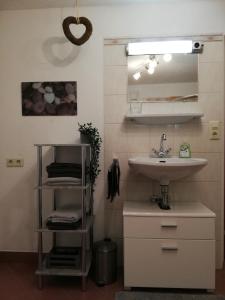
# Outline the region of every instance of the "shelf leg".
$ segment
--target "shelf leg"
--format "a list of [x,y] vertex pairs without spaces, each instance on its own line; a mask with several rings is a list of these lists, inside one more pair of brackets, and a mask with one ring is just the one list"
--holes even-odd
[[83,292],[86,291],[86,284],[87,280],[86,276],[82,276],[82,290]]

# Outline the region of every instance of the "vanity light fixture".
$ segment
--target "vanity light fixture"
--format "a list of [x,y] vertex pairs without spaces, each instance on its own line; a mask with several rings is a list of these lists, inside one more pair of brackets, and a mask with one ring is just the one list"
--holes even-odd
[[176,40],[172,41],[164,41],[150,42],[146,42],[128,43],[127,50],[127,55],[135,55],[162,54],[169,53],[167,54],[176,53],[192,53],[192,48],[193,48],[191,40]]

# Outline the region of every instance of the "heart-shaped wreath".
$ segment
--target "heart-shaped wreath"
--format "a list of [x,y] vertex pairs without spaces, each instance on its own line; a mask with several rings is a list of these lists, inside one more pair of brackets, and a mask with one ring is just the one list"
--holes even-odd
[[[85,17],[81,17],[77,18],[72,16],[68,16],[70,17],[65,18],[62,25],[64,33],[68,40],[72,43],[79,46],[85,43],[90,37],[92,33],[92,25],[90,21],[90,20]],[[86,30],[85,31],[83,35],[79,38],[77,38],[71,33],[70,26],[71,24],[80,25],[80,24],[84,25]]]

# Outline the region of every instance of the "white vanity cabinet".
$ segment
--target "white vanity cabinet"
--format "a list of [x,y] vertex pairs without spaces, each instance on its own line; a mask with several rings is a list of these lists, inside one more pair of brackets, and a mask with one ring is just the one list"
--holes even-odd
[[123,210],[124,230],[124,287],[153,287],[178,288],[215,289],[215,214],[202,204],[198,202],[180,203],[171,203],[171,210],[161,210],[157,204],[153,204],[142,202],[126,201]]

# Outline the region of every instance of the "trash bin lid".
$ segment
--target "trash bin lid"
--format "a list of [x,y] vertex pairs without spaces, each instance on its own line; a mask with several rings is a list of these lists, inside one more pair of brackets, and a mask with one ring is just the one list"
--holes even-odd
[[98,252],[102,252],[107,253],[113,251],[115,251],[117,247],[116,243],[111,240],[112,239],[106,238],[104,240],[96,242],[94,246],[95,250]]

